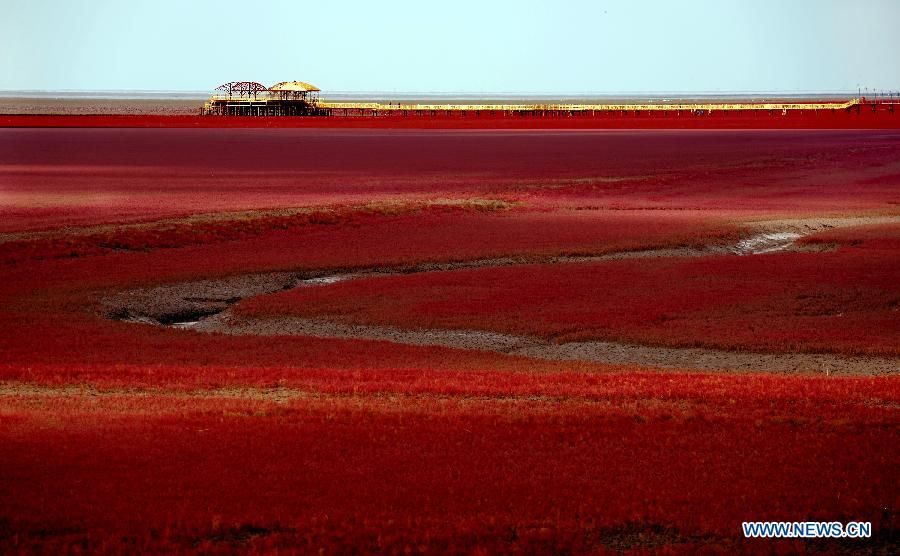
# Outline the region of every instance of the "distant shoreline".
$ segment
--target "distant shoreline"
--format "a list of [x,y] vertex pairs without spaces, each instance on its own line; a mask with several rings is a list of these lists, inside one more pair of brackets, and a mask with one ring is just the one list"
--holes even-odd
[[0,97],[0,115],[33,115],[84,116],[125,115],[140,116],[144,115],[159,116],[197,115],[204,101],[200,99],[110,99],[70,98],[64,99],[54,98]]

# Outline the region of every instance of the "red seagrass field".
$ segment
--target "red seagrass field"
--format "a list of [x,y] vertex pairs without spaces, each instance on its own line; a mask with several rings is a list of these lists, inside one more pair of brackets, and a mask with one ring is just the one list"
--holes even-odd
[[[845,121],[836,129],[589,129],[503,129],[490,125],[276,127],[164,128],[73,125],[0,128],[0,553],[206,553],[740,553],[777,552],[897,553],[900,545],[900,121],[890,112],[872,129]],[[871,521],[871,539],[745,540],[742,521]]]

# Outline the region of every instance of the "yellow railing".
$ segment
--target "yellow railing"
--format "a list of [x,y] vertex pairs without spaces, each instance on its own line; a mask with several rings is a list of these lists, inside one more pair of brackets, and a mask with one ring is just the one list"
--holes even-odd
[[367,102],[330,102],[322,101],[315,104],[318,108],[329,109],[388,111],[559,111],[623,111],[627,112],[638,111],[704,111],[763,110],[767,111],[800,110],[834,110],[847,109],[860,103],[860,99],[852,99],[844,102],[744,103],[682,103],[674,104],[658,103],[636,104],[406,104],[400,103],[386,104]]
[[212,95],[209,100],[208,103],[217,102],[247,102],[251,101],[256,102],[266,102],[270,100],[276,100],[275,98],[271,99],[266,96],[249,97],[245,96],[229,95]]

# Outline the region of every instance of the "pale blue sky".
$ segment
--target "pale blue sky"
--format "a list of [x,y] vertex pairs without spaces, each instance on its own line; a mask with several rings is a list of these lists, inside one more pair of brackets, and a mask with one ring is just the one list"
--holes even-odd
[[269,85],[282,80],[306,80],[328,91],[597,93],[608,92],[824,91],[853,90],[859,84],[882,88],[900,88],[900,0],[603,1],[533,1],[445,0],[441,2],[394,0],[379,1],[179,0],[0,0],[0,89],[88,89],[209,90],[228,80],[256,80]]

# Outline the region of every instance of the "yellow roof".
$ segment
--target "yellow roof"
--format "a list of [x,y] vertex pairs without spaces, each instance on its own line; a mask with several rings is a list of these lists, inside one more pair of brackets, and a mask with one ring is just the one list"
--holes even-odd
[[297,81],[291,81],[287,82],[281,82],[276,84],[269,88],[270,91],[288,91],[309,92],[320,91],[320,89],[313,85],[305,82]]

